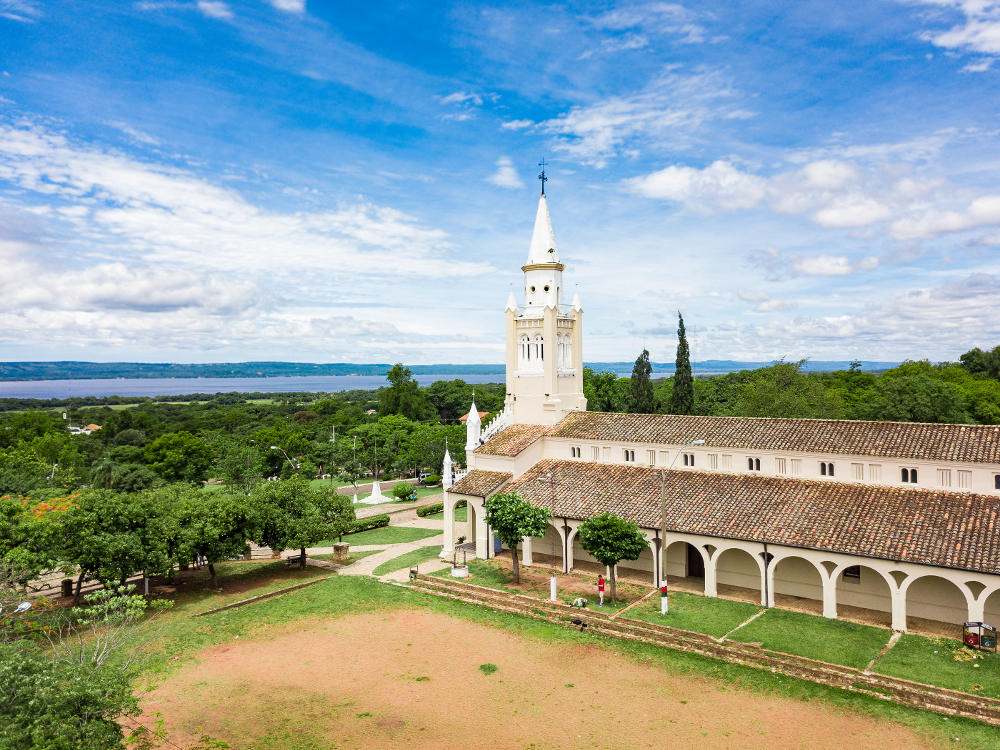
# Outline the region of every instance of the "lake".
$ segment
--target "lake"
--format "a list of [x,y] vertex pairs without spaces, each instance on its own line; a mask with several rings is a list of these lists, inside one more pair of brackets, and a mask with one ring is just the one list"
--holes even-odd
[[[384,376],[346,375],[342,376],[310,376],[235,378],[155,378],[0,381],[0,398],[27,398],[48,399],[52,398],[126,396],[148,397],[200,393],[208,394],[234,392],[246,393],[309,392],[331,392],[362,389],[372,390],[388,384]],[[494,374],[464,375],[460,378],[469,383],[492,383],[504,381],[504,372]],[[415,379],[423,386],[439,380],[451,380],[456,376],[428,373],[415,375]]]

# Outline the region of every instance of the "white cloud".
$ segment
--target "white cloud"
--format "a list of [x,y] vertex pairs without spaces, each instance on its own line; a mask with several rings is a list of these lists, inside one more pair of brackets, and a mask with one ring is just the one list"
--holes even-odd
[[524,187],[524,183],[514,168],[512,161],[509,157],[504,156],[498,159],[496,163],[497,169],[495,173],[489,177],[489,182],[500,187],[515,189],[519,189]]
[[962,72],[967,72],[971,73],[978,72],[984,72],[991,69],[995,61],[993,58],[983,58],[967,64],[962,68]]
[[42,16],[42,11],[39,3],[35,0],[0,0],[0,17],[23,22],[33,22]]
[[821,226],[835,228],[857,227],[866,226],[886,220],[892,217],[893,213],[890,208],[874,199],[861,194],[847,194],[835,198],[825,207],[817,211],[813,215],[814,221]]
[[279,10],[295,13],[304,13],[306,8],[306,0],[269,0],[272,6]]
[[137,142],[148,145],[160,145],[160,140],[125,123],[114,121],[106,123],[110,126],[124,133]]
[[[607,159],[625,149],[636,150],[634,143],[655,139],[659,148],[685,140],[706,121],[723,119],[735,112],[737,108],[727,103],[737,95],[720,73],[709,70],[684,75],[669,68],[636,94],[610,97],[591,104],[574,106],[566,113],[538,124],[541,130],[556,137],[555,148],[600,168],[605,166]],[[740,118],[748,114],[740,109]]]
[[473,92],[460,91],[438,98],[442,104],[470,104],[474,106],[481,106],[483,102],[483,96]]
[[823,159],[808,164],[802,168],[801,173],[808,186],[828,190],[838,190],[859,181],[859,174],[856,166],[848,162],[829,159]]
[[946,233],[961,231],[987,226],[1000,225],[1000,195],[989,195],[975,199],[963,210],[944,210],[933,208],[922,211],[914,211],[893,223],[892,228],[893,235],[901,239],[913,239],[931,237]]
[[232,20],[234,15],[228,4],[219,0],[197,0],[197,9],[204,15],[211,18],[222,20]]
[[718,206],[727,209],[737,209],[752,208],[767,196],[767,180],[740,171],[727,162],[717,161],[703,169],[680,166],[671,166],[654,173],[625,181],[627,189],[644,197],[664,199],[682,203],[700,209]]
[[501,124],[501,129],[512,130],[520,130],[528,128],[535,124],[532,120],[526,119],[516,120],[506,121]]
[[770,279],[780,279],[804,276],[842,276],[851,274],[861,270],[872,270],[880,264],[878,257],[870,256],[859,258],[850,258],[846,256],[825,254],[809,255],[783,253],[775,247],[770,248],[751,254],[751,261],[754,266],[762,269]]
[[740,300],[754,304],[753,312],[766,313],[782,310],[793,309],[798,306],[793,302],[783,300],[775,298],[764,292],[748,290],[740,288],[737,292],[737,296]]
[[[916,4],[935,7],[946,11],[949,19],[953,18],[956,13],[961,15],[961,22],[945,30],[927,30],[921,33],[920,37],[934,45],[946,49],[992,55],[1000,55],[1000,3],[995,0],[902,0],[910,4]],[[965,71],[982,71],[989,67],[979,67],[984,63],[980,61],[966,66]]]

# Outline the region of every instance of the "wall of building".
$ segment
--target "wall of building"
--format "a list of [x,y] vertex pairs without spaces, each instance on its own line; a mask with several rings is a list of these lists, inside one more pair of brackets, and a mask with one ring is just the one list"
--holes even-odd
[[735,586],[760,592],[761,580],[760,568],[748,552],[740,549],[732,549],[720,551],[716,562],[717,584]]
[[958,624],[965,622],[968,618],[967,601],[955,585],[939,577],[927,576],[916,580],[909,587],[906,594],[907,612],[908,616]]
[[[719,471],[724,473],[784,476],[803,479],[925,489],[1000,495],[995,486],[995,476],[1000,474],[1000,464],[980,464],[944,461],[921,461],[788,451],[780,452],[733,450],[716,447],[688,447],[615,441],[580,440],[545,437],[544,458],[571,460],[571,447],[582,447],[581,460],[615,464],[666,467],[673,463],[673,470]],[[917,469],[917,484],[901,482],[902,468]],[[694,467],[685,467],[682,460],[675,458],[681,451],[695,455]],[[760,459],[761,471],[749,471],[747,461],[751,457]],[[834,463],[833,477],[821,473],[821,463]],[[949,484],[939,484],[939,469],[949,470]],[[969,472],[968,487],[960,486],[959,471]],[[632,463],[625,462],[625,449],[634,450],[636,460]],[[854,464],[861,464],[863,471],[862,479],[854,477]],[[800,473],[792,473],[792,459],[800,462]],[[785,473],[778,472],[778,459],[785,459]],[[725,468],[723,458],[730,455],[731,468]],[[716,468],[711,467],[709,458],[716,455]],[[872,466],[878,467],[878,478],[872,475]],[[598,447],[598,459],[593,458],[593,447]],[[653,463],[649,462],[649,451],[653,451]]]

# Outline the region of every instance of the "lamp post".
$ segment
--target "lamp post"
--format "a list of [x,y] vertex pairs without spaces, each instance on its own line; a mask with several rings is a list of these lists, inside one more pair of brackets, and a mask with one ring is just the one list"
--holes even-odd
[[[706,441],[702,439],[694,439],[679,447],[673,459],[667,468],[656,472],[654,476],[660,478],[661,524],[661,538],[659,554],[660,572],[660,584],[662,588],[666,588],[667,577],[665,572],[666,558],[666,536],[667,532],[666,519],[666,503],[665,488],[667,475],[673,467],[681,453],[688,447],[705,445]],[[665,591],[661,599],[661,614],[667,614],[668,600]]]
[[28,610],[32,606],[30,602],[26,601],[23,601],[12,611],[6,615],[3,615],[2,610],[2,605],[0,605],[0,617],[13,617],[14,615],[22,613]]
[[297,472],[299,468],[299,465],[297,461],[293,461],[283,449],[275,445],[270,446],[270,450],[276,450],[280,451],[285,458],[293,469],[293,472]]
[[[548,484],[550,488],[552,509],[555,510],[556,500],[555,490],[557,483],[551,472],[547,472],[544,477],[538,477],[538,481],[544,484]],[[569,528],[564,518],[564,524],[563,528],[564,536],[563,542],[564,546],[563,559],[564,569],[564,573],[569,573],[569,567],[568,561],[569,549],[568,541],[569,533]]]

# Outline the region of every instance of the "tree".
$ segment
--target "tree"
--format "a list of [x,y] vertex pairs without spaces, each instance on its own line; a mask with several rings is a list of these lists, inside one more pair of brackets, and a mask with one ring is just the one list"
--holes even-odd
[[655,398],[650,378],[652,370],[648,350],[644,349],[635,362],[630,380],[628,406],[630,412],[647,414],[656,412]]
[[168,482],[184,481],[193,483],[204,481],[213,462],[213,454],[208,442],[186,431],[163,434],[145,447],[145,455],[153,470]]
[[414,489],[412,485],[405,481],[399,481],[393,488],[393,494],[399,501],[408,500],[413,495]]
[[965,399],[961,390],[953,384],[936,379],[927,373],[896,375],[888,371],[879,378],[859,416],[866,419],[896,421],[949,423],[967,423],[972,421],[965,407]]
[[961,365],[971,374],[985,376],[995,379],[1000,379],[1000,344],[989,351],[984,351],[976,347],[960,356]]
[[584,367],[583,373],[584,379],[584,393],[589,411],[610,412],[621,412],[625,410],[629,395],[630,378],[620,378],[614,371],[606,371],[596,372],[590,368]]
[[388,371],[387,376],[390,386],[379,391],[378,395],[380,416],[399,414],[413,421],[436,419],[437,415],[434,408],[421,391],[409,368],[405,368],[401,363],[397,363]]
[[582,547],[602,564],[610,568],[611,600],[616,602],[616,574],[615,567],[622,560],[636,560],[648,544],[635,522],[623,519],[611,513],[602,513],[592,517],[581,524],[578,533]]
[[791,418],[819,418],[834,419],[844,417],[843,408],[838,391],[827,387],[817,374],[801,372],[806,360],[793,363],[780,361],[773,366],[752,371],[744,383],[737,387],[733,414],[737,416]]
[[250,504],[250,516],[257,543],[268,547],[277,552],[292,548],[300,548],[300,567],[305,569],[306,547],[322,540],[340,536],[348,531],[356,516],[350,498],[327,489],[313,489],[307,480],[295,475],[291,479],[260,483],[251,491]]
[[92,576],[105,583],[123,583],[138,570],[148,573],[165,573],[169,567],[164,509],[152,494],[128,494],[105,490],[95,490],[80,496],[75,506],[69,508],[62,517],[63,540],[60,555],[66,561],[75,564],[80,570],[76,592],[78,602],[82,582]]
[[174,526],[177,535],[175,549],[176,559],[187,562],[201,555],[207,559],[212,588],[216,587],[216,576],[215,563],[244,555],[250,550],[247,542],[253,535],[250,514],[244,497],[238,497],[225,493],[207,493],[188,488],[173,504]]
[[693,380],[690,361],[690,355],[683,318],[678,310],[678,326],[677,333],[678,337],[672,393],[669,411],[674,414],[694,414],[695,410]]
[[551,513],[547,508],[533,505],[516,492],[495,494],[485,501],[485,521],[502,543],[510,549],[512,558],[513,582],[519,584],[519,569],[517,547],[526,536],[540,537],[544,535]]

